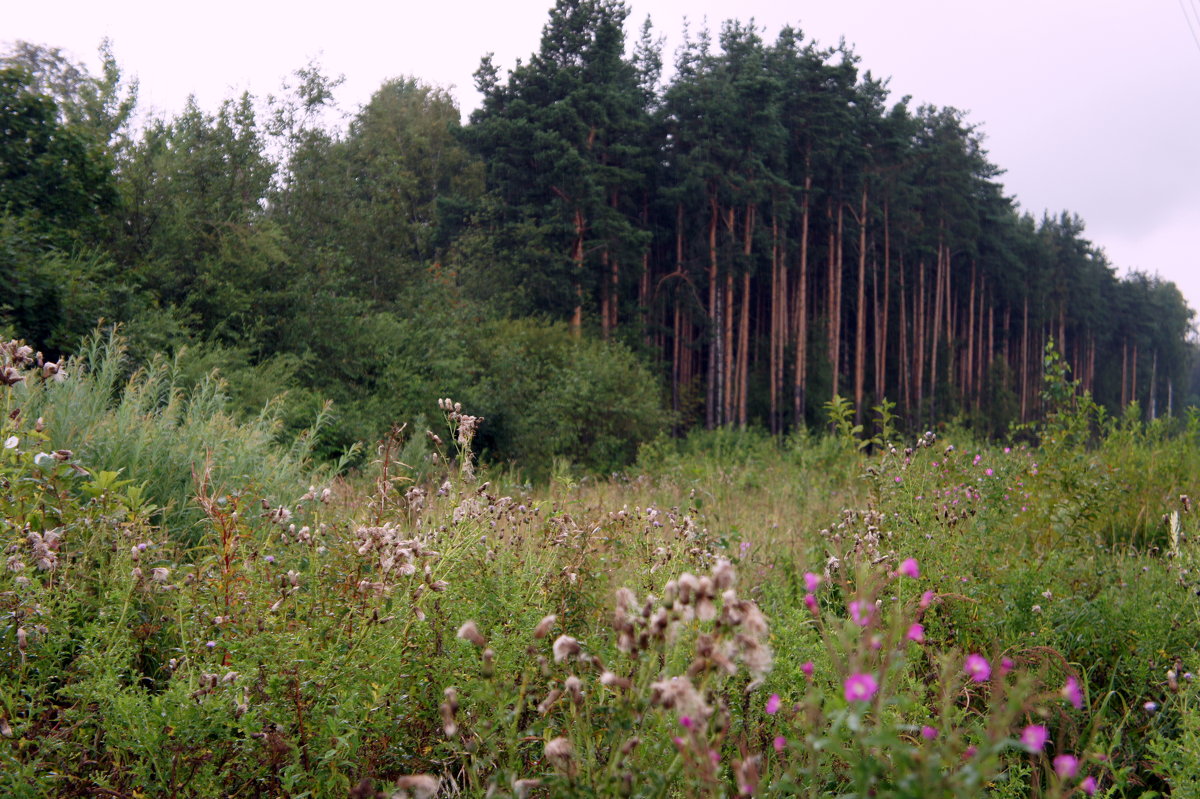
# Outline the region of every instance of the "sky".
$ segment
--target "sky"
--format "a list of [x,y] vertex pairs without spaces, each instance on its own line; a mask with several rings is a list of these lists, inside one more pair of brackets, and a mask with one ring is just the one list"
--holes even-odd
[[[725,19],[755,20],[769,42],[786,23],[824,45],[846,40],[876,77],[889,77],[894,100],[909,94],[913,103],[960,107],[983,132],[992,162],[1007,171],[999,179],[1025,212],[1076,213],[1086,222],[1085,236],[1103,249],[1120,274],[1134,268],[1175,282],[1194,309],[1200,306],[1200,0],[736,0],[629,0],[631,42],[647,14],[666,41],[665,58],[670,63],[686,19],[694,31],[706,24],[715,32]],[[63,0],[35,3],[0,0],[0,46],[18,39],[61,48],[95,68],[97,45],[107,36],[125,73],[138,76],[142,109],[174,114],[193,93],[202,108],[215,109],[221,100],[247,90],[259,95],[277,93],[288,74],[316,59],[327,74],[346,76],[337,96],[344,111],[353,113],[386,79],[408,75],[450,89],[466,114],[479,103],[472,75],[488,51],[503,70],[536,50],[552,0],[341,1],[211,0],[204,5],[142,0]]]

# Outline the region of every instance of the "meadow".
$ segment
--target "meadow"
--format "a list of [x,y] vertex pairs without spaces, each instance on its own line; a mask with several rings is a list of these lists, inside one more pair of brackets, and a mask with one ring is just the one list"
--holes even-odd
[[937,797],[1194,796],[1200,794],[1199,553],[1192,497],[1200,497],[1200,415],[1143,422],[1137,407],[1114,419],[1070,382],[1055,355],[1046,362],[1048,419],[987,442],[953,425],[900,433],[886,403],[863,429],[844,402],[829,403],[830,432],[780,436],[725,428],[646,444],[632,469],[600,478],[554,461],[547,482],[528,483],[518,469],[475,463],[471,439],[487,423],[451,399],[439,399],[440,423],[430,431],[398,425],[354,473],[313,458],[316,428],[284,442],[276,405],[249,421],[234,414],[216,378],[191,386],[169,360],[130,373],[117,340],[96,338],[71,362],[45,363],[18,342],[2,344],[0,647],[0,796],[553,797]]

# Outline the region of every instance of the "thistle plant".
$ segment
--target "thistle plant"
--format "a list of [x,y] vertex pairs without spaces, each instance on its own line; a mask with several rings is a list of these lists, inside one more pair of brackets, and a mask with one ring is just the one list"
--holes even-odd
[[697,576],[687,571],[663,585],[661,598],[651,595],[641,601],[629,587],[616,591],[607,639],[592,647],[562,631],[555,615],[546,616],[530,632],[524,659],[510,674],[497,671],[495,652],[474,621],[465,621],[457,636],[478,650],[478,677],[467,684],[448,688],[442,713],[448,748],[462,765],[471,786],[495,796],[525,796],[537,785],[557,796],[582,790],[597,796],[665,796],[682,786],[694,796],[722,796],[728,764],[723,761],[735,717],[747,696],[758,692],[771,663],[767,621],[755,602],[738,595],[734,570],[728,560],[719,560],[710,574]]

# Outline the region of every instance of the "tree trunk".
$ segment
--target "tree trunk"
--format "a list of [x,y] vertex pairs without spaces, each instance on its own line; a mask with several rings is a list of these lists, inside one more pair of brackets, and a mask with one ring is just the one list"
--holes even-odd
[[570,326],[571,335],[577,338],[581,336],[582,326],[582,316],[583,290],[582,281],[584,266],[584,244],[585,220],[581,209],[576,209],[574,213],[575,236],[572,249],[572,261],[574,265],[576,302],[572,315]]
[[861,424],[863,420],[863,401],[865,378],[866,310],[866,297],[865,293],[866,271],[867,217],[868,190],[864,183],[861,198],[859,224],[858,281],[857,292],[855,367],[854,385],[855,399],[855,416],[856,424]]
[[795,336],[796,343],[793,382],[793,417],[796,428],[801,428],[805,425],[807,347],[808,325],[807,315],[808,253],[810,212],[809,195],[812,184],[811,176],[806,175],[801,206],[801,229],[799,271],[797,286],[797,297],[794,313],[796,331]]
[[706,427],[711,430],[719,424],[719,377],[721,358],[721,331],[718,303],[718,259],[716,242],[717,238],[718,208],[715,193],[710,196],[710,205],[711,209],[708,234],[709,256],[708,285],[709,339],[706,396]]

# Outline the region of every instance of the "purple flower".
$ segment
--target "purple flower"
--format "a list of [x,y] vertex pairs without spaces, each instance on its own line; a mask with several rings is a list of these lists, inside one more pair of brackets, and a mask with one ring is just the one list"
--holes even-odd
[[1056,774],[1063,779],[1068,779],[1074,777],[1078,770],[1079,762],[1075,756],[1068,754],[1062,754],[1055,757],[1053,761],[1053,766]]
[[924,626],[918,623],[914,623],[907,629],[906,638],[911,641],[918,643],[923,643],[925,639],[924,634]]
[[787,742],[786,738],[783,736],[778,736],[774,738],[773,744],[774,748],[777,753],[781,753],[786,746]]
[[922,609],[927,609],[932,603],[935,597],[935,593],[932,590],[928,590],[923,593],[919,606]]
[[1080,788],[1089,796],[1094,795],[1097,789],[1097,784],[1095,778],[1091,776],[1088,776],[1080,782]]
[[921,736],[927,740],[933,740],[937,738],[939,733],[937,729],[929,725],[924,725],[921,730]]
[[964,665],[964,670],[973,682],[985,682],[990,678],[991,672],[991,667],[987,660],[979,654],[971,654],[966,659]]
[[772,694],[767,701],[765,710],[768,715],[773,715],[777,713],[781,706],[781,700],[778,694]]
[[1034,753],[1041,751],[1045,746],[1049,737],[1047,728],[1041,725],[1028,725],[1023,730],[1021,736],[1021,743],[1029,752]]
[[1069,677],[1061,691],[1062,696],[1068,700],[1076,710],[1081,709],[1083,705],[1083,694],[1080,686],[1075,677]]
[[1152,701],[1147,701],[1143,706],[1144,710],[1149,713],[1153,713],[1157,711],[1159,706],[1156,702]]
[[990,467],[985,469],[985,475],[989,477],[993,476],[994,473],[992,467],[991,469]]
[[920,572],[918,563],[915,558],[906,558],[900,565],[897,571],[900,575],[914,579],[919,578]]
[[807,678],[812,678],[814,671],[814,663],[811,661],[807,661],[801,665],[801,670]]
[[692,729],[694,725],[694,722],[690,716],[684,715],[680,717],[679,722],[685,729]]
[[822,577],[812,572],[806,572],[804,575],[804,579],[807,591],[810,593],[815,593],[822,581]]
[[849,610],[852,618],[857,625],[864,627],[870,624],[874,610],[874,605],[864,600],[855,600],[849,603]]
[[859,673],[851,675],[844,683],[844,693],[846,700],[850,702],[859,701],[869,701],[878,692],[878,684],[874,676],[868,673]]
[[1001,660],[1000,670],[1002,674],[1006,674],[1014,668],[1014,661],[1008,657],[1003,657]]
[[815,615],[818,613],[818,604],[815,595],[812,593],[807,593],[804,598],[804,602],[807,608]]

